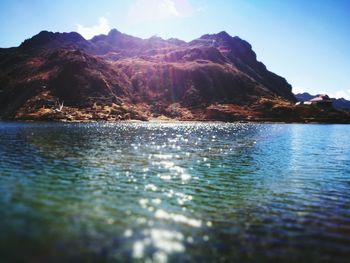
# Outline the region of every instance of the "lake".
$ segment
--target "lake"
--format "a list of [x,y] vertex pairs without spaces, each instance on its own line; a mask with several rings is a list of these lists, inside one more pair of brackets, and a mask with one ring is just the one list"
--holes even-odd
[[0,127],[0,256],[1,262],[145,262],[277,262],[350,262],[350,125],[332,125],[225,123],[181,122],[171,123],[98,123],[82,124],[1,122]]

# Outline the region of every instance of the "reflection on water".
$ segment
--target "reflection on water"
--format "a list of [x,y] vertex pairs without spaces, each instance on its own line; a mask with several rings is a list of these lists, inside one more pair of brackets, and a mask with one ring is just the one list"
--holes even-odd
[[302,125],[195,123],[144,123],[88,124],[0,123],[0,130],[0,257],[6,261],[55,262],[76,261],[121,261],[148,260],[158,262],[199,261],[206,262],[218,261],[257,262],[265,261],[346,262],[350,255],[350,160],[349,125]]

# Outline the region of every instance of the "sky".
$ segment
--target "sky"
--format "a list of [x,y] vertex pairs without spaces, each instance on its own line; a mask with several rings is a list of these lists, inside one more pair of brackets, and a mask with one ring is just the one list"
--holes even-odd
[[216,33],[224,30],[233,36],[238,36],[250,43],[257,54],[257,58],[265,64],[269,70],[286,78],[293,87],[293,93],[308,92],[312,94],[326,93],[333,97],[342,97],[350,99],[350,0],[215,0],[70,0],[0,0],[0,47],[8,47],[17,46],[24,40],[44,30],[59,32],[78,32],[88,39],[97,34],[108,33],[110,29],[115,28],[124,33],[144,38],[148,38],[155,35],[165,38],[173,37],[189,41],[208,33]]

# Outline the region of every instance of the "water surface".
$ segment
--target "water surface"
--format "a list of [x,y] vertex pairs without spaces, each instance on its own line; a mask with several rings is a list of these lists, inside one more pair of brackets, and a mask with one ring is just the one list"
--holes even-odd
[[249,124],[195,123],[178,123],[61,124],[57,123],[0,123],[0,258],[7,262],[102,262],[154,261],[159,262],[272,262],[347,262],[350,257],[350,125]]

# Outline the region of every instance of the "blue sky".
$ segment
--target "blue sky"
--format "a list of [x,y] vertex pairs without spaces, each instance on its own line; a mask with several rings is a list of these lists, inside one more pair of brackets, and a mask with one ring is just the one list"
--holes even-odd
[[145,38],[156,35],[166,38],[174,37],[189,41],[207,33],[214,33],[224,30],[230,34],[239,36],[251,43],[260,60],[272,71],[286,78],[293,86],[293,91],[307,91],[314,94],[324,92],[336,97],[345,97],[350,99],[350,0],[232,0],[228,1],[198,0],[65,0],[58,1],[45,0],[0,0],[0,47],[18,46],[23,40],[32,36],[43,30],[57,31],[62,32],[77,31],[88,38],[95,34],[106,33],[112,28],[116,28],[124,33]]

